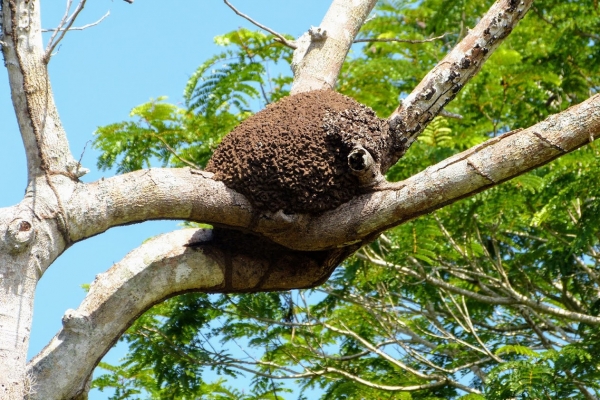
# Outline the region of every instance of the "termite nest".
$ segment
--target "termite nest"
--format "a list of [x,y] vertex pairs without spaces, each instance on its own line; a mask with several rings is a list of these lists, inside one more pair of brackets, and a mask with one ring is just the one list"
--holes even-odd
[[272,104],[243,122],[224,138],[206,167],[207,171],[214,173],[214,179],[224,182],[227,186],[246,196],[256,209],[274,212],[281,210],[285,213],[318,213],[333,209],[366,191],[383,180],[381,171],[386,171],[394,160],[388,149],[394,149],[388,122],[377,117],[374,111],[351,98],[329,90],[318,90],[292,95]]

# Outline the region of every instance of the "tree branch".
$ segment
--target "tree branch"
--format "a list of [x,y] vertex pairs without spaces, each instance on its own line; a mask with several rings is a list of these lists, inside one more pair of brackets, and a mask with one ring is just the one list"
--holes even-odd
[[402,149],[396,156],[401,157],[427,125],[456,95],[464,86],[481,68],[484,63],[523,17],[534,0],[498,0],[481,19],[474,29],[470,30],[464,38],[435,68],[430,71],[420,83],[389,118],[390,125],[396,136],[396,143],[403,144]]
[[360,43],[365,42],[369,43],[378,42],[393,42],[398,43],[419,44],[426,43],[442,39],[450,33],[445,33],[439,36],[426,39],[411,39],[389,38],[363,38],[355,39],[352,43]]
[[110,15],[110,11],[107,11],[103,16],[96,21],[82,26],[75,27],[71,27],[67,29],[65,28],[46,29],[42,29],[42,33],[48,32],[65,31],[63,30],[76,31],[81,31],[90,28],[99,24]]
[[269,28],[261,24],[253,19],[247,15],[242,13],[236,8],[227,0],[223,0],[227,6],[231,8],[234,12],[236,14],[247,20],[251,23],[275,36],[279,42],[292,49],[296,49],[297,47],[292,41],[288,41],[284,36]]
[[74,177],[79,165],[70,153],[66,135],[60,121],[52,93],[43,52],[39,13],[40,7],[39,0],[2,0],[3,52],[8,72],[12,98],[15,107],[17,119],[25,147],[29,181],[43,173],[54,175],[60,174]]
[[[53,54],[53,52],[56,47],[64,37],[71,28],[77,17],[82,10],[85,6],[87,0],[80,0],[72,15],[69,16],[70,7],[71,9],[72,0],[67,0],[67,5],[65,13],[57,28],[54,31],[49,41],[45,51],[44,59],[45,63],[48,63]],[[56,37],[59,32],[61,36]]]
[[79,184],[64,206],[70,215],[71,241],[78,241],[102,232],[114,226],[154,219],[184,219],[250,230],[291,249],[306,251],[331,249],[372,240],[374,235],[422,215],[494,186],[544,164],[581,146],[600,135],[600,94],[555,115],[527,129],[509,132],[447,159],[404,181],[383,186],[372,192],[358,197],[333,210],[318,215],[259,212],[241,195],[212,179],[210,173],[193,171],[189,169],[151,169],[109,178],[90,184]]
[[[259,244],[230,231],[186,229],[155,237],[130,253],[106,272],[97,276],[86,297],[77,310],[68,310],[63,318],[63,327],[52,340],[28,365],[29,372],[38,383],[39,389],[35,398],[72,398],[80,392],[92,371],[102,357],[136,318],[153,305],[177,294],[190,291],[219,292],[270,291],[290,289],[300,286],[308,287],[321,283],[348,254],[342,251],[332,252],[304,253],[283,251],[277,246],[265,246],[257,251]],[[70,368],[61,368],[67,362]]]
[[292,68],[294,72],[294,80],[291,91],[292,94],[313,90],[334,88],[343,63],[356,35],[376,3],[376,0],[359,0],[351,2],[343,0],[334,0],[320,25],[318,29],[313,28],[302,36],[296,41],[297,48],[294,53]]

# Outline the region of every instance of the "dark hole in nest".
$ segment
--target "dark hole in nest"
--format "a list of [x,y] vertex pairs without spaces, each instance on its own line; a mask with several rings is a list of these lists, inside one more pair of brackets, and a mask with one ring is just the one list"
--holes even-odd
[[365,156],[364,152],[360,151],[358,151],[350,154],[348,158],[348,162],[351,169],[355,171],[361,171],[365,170],[367,166],[366,163]]

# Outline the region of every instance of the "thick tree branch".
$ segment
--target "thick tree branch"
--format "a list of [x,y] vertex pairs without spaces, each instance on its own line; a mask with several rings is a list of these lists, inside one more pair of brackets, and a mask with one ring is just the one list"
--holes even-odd
[[[73,398],[82,387],[95,366],[108,349],[112,346],[134,318],[140,315],[144,309],[168,296],[173,291],[183,292],[192,288],[190,284],[209,289],[221,286],[224,282],[224,276],[216,261],[202,252],[189,249],[185,246],[196,232],[192,230],[183,230],[152,239],[131,253],[105,273],[98,275],[84,301],[77,310],[67,310],[63,319],[63,328],[52,340],[48,346],[29,363],[30,372],[36,378],[38,389],[36,399]],[[70,368],[59,368],[67,359]]]
[[396,156],[401,157],[427,125],[456,95],[465,85],[481,68],[484,63],[511,32],[516,25],[524,16],[534,0],[498,0],[482,18],[475,28],[471,30],[435,68],[430,71],[420,83],[389,118],[390,125],[396,136],[396,142],[402,145],[402,150]]
[[3,53],[8,71],[12,99],[26,152],[29,181],[42,173],[49,175],[60,174],[72,176],[76,174],[83,175],[84,171],[78,167],[78,163],[71,155],[65,133],[58,115],[51,89],[43,51],[39,13],[40,7],[39,0],[2,0]]
[[[135,319],[151,306],[176,294],[191,291],[219,292],[270,291],[312,286],[323,282],[333,270],[348,254],[347,250],[309,253],[292,252],[275,245],[264,245],[231,231],[186,229],[159,236],[148,241],[132,252],[106,272],[97,276],[87,296],[77,310],[68,310],[63,318],[63,327],[43,351],[29,363],[28,371],[38,384],[39,389],[34,398],[38,399],[61,398],[72,398],[83,390],[85,382],[101,358]],[[66,362],[70,368],[61,368]]]
[[[553,160],[594,140],[600,135],[600,95],[596,95],[582,103],[552,116],[530,128],[509,132],[447,159],[404,181],[395,183],[369,194],[356,198],[334,210],[313,217],[304,215],[297,216],[293,224],[293,229],[287,230],[278,221],[261,219],[254,230],[279,243],[292,246],[296,249],[316,250],[315,244],[327,248],[352,243],[376,232],[380,232],[494,186]],[[270,224],[279,231],[269,229]]]
[[320,25],[318,29],[313,28],[297,40],[292,67],[295,76],[291,91],[292,94],[313,90],[326,89],[334,89],[340,71],[348,51],[361,27],[376,3],[376,0],[357,0],[350,2],[343,0],[334,0]]
[[[600,135],[600,94],[555,115],[527,129],[509,132],[450,158],[404,181],[388,185],[356,198],[334,210],[318,215],[287,215],[283,213],[258,213],[242,195],[209,178],[211,174],[184,169],[155,169],[140,171],[102,180],[91,184],[80,184],[65,202],[70,221],[71,241],[78,241],[102,232],[114,226],[160,218],[185,219],[238,228],[255,232],[291,249],[307,251],[330,249],[362,242],[387,229],[486,189],[540,166],[587,143]],[[82,209],[76,213],[70,210]]]

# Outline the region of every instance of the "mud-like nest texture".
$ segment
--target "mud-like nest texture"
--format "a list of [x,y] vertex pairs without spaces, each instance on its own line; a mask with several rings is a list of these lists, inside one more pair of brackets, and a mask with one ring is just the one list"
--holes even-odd
[[275,212],[282,209],[285,213],[317,213],[336,208],[362,192],[359,182],[348,166],[348,154],[357,143],[369,151],[376,163],[381,163],[390,138],[386,121],[379,119],[371,109],[350,98],[333,91],[322,90],[303,93],[287,97],[269,106],[246,120],[225,137],[205,169],[215,174],[214,179],[222,181],[229,187],[245,195],[257,209]]

